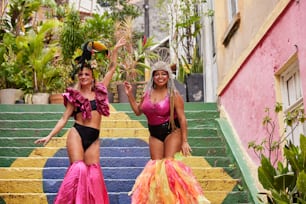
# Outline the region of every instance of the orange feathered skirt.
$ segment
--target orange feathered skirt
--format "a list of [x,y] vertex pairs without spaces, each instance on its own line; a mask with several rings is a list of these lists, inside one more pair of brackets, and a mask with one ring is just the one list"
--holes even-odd
[[182,162],[175,159],[164,159],[162,160],[149,160],[141,173],[137,178],[131,192],[128,194],[131,195],[131,203],[134,204],[210,204],[210,202],[206,199],[200,186],[195,177],[192,173],[191,169]]

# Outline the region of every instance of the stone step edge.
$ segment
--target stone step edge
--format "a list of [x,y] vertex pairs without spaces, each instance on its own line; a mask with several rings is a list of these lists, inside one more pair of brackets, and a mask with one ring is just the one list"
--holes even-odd
[[[58,193],[0,193],[0,197],[3,196],[14,196],[29,195],[27,196],[34,195],[55,195]],[[207,191],[207,189],[204,193],[204,194],[208,194],[210,192],[214,192],[227,193],[225,194],[231,193],[228,191],[222,191],[218,190],[214,191]],[[116,195],[116,194],[120,195],[121,194],[127,194],[130,192],[108,192],[108,194]],[[242,192],[244,191],[241,191],[233,189],[233,191],[230,192]]]
[[[64,108],[63,111],[42,111],[44,110],[38,111],[0,111],[0,114],[43,114],[47,113],[52,114],[64,114],[62,113],[66,110]],[[189,110],[185,108],[184,112],[187,113],[200,113],[205,112],[214,113],[218,113],[218,110],[201,110],[203,109],[197,110]],[[135,113],[131,110],[124,110],[126,111],[120,110],[110,110],[110,114],[119,114],[124,113],[133,114]]]
[[[52,127],[44,127],[42,128],[0,128],[0,130],[10,130],[17,131],[34,130],[51,130],[54,128]],[[108,130],[113,130],[120,129],[118,130],[127,129],[142,130],[146,130],[147,132],[148,128],[146,127],[122,127],[124,128],[116,127],[106,127],[101,130],[102,132]],[[211,127],[191,127],[187,129],[190,130],[204,130],[202,129],[209,130],[216,130],[219,128]],[[61,130],[68,130],[71,128],[69,127],[65,127]]]
[[[39,120],[33,119],[0,119],[0,122],[56,122],[59,120],[56,118],[54,119],[37,119]],[[115,121],[124,122],[136,122],[140,121],[142,122],[146,122],[148,121],[144,118],[134,119],[126,120],[128,119],[117,119],[103,118],[105,119],[101,122],[111,122]],[[213,120],[215,119],[207,118],[186,118],[187,121],[191,121],[206,120]],[[74,122],[74,120],[73,119],[69,119],[68,122]]]
[[[0,185],[2,182],[6,182],[8,181],[12,182],[16,181],[21,182],[33,182],[40,181],[38,182],[49,181],[55,182],[57,181],[61,181],[64,179],[62,178],[60,179],[0,179]],[[199,182],[204,181],[216,182],[225,181],[234,181],[238,182],[242,180],[241,179],[235,178],[222,178],[218,179],[206,178],[197,178],[197,179]],[[135,179],[112,179],[104,178],[105,181],[121,181],[119,182],[126,181],[135,181]]]
[[[16,136],[10,137],[1,137],[0,135],[0,140],[4,140],[7,139],[11,140],[16,139],[37,139],[42,137],[33,137],[31,136],[27,137],[21,136],[23,137],[14,137]],[[218,138],[222,139],[222,137],[218,136],[204,136],[206,137],[200,136],[188,136],[189,139],[214,139]],[[129,139],[149,139],[146,137],[136,137],[138,138],[132,137],[123,137],[119,138],[113,137],[114,138],[108,137],[105,139],[112,140]],[[52,139],[62,140],[66,140],[66,137],[60,136],[56,136],[51,139],[54,140]],[[99,138],[102,140],[103,140],[103,137],[105,136],[103,136]]]

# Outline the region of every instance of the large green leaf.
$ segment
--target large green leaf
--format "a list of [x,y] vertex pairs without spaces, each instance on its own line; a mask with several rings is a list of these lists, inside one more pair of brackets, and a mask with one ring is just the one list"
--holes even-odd
[[274,200],[276,204],[286,204],[293,203],[290,200],[289,195],[282,191],[277,191],[273,189],[274,190],[271,190],[273,198],[273,202]]
[[264,156],[263,155],[261,161],[261,165],[258,169],[258,175],[260,183],[262,184],[264,188],[268,190],[273,189],[275,188],[274,181],[274,177],[276,176],[276,172],[274,168],[271,164],[269,160]]
[[301,172],[300,172],[299,176],[297,178],[297,187],[299,192],[304,194],[305,196],[306,194],[306,174],[304,170]]
[[292,171],[297,172],[301,171],[301,167],[299,165],[299,160],[298,162],[299,156],[299,152],[297,147],[291,143],[290,144],[285,146],[284,151],[285,156],[291,166],[292,170]]
[[301,155],[301,159],[303,163],[302,163],[304,171],[305,169],[306,171],[306,137],[303,135],[301,135],[300,138],[300,143]]

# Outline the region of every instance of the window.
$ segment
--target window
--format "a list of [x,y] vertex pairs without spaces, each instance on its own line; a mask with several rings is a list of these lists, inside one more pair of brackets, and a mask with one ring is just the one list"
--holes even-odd
[[[285,72],[281,74],[280,78],[281,80],[281,89],[283,105],[285,114],[292,112],[300,108],[304,109],[303,106],[303,99],[301,86],[300,79],[300,75],[299,71],[298,60],[297,59],[292,63],[290,64]],[[299,145],[299,142],[300,134],[305,134],[306,132],[306,127],[305,123],[299,124],[296,123],[292,126],[297,128],[290,130],[287,131],[291,135],[287,138],[290,140],[296,145]]]
[[237,3],[238,0],[228,0],[228,4],[229,10],[228,9],[229,13],[228,11],[229,15],[229,21],[232,21],[235,16],[238,12],[238,8]]
[[229,23],[224,35],[222,42],[224,46],[227,46],[237,30],[238,30],[240,23],[240,14],[238,10],[238,0],[228,0],[228,17]]

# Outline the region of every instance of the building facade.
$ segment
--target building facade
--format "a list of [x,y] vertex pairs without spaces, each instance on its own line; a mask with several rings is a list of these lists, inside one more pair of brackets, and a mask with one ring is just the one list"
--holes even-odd
[[[258,0],[254,1],[234,0],[214,0],[215,12],[214,18],[215,22],[216,56],[218,68],[218,87],[217,91],[218,103],[221,113],[230,123],[236,135],[236,139],[241,145],[245,155],[251,160],[249,165],[257,167],[260,161],[252,149],[248,147],[250,141],[259,142],[269,138],[262,122],[267,113],[267,108],[271,110],[270,115],[275,122],[276,126],[273,133],[275,140],[281,136],[284,128],[283,115],[296,109],[304,107],[306,91],[306,37],[306,29],[303,25],[306,19],[306,2],[299,0]],[[299,133],[305,133],[304,125],[300,125],[288,138],[295,144],[299,144]],[[273,110],[276,103],[280,103],[284,106],[282,114],[276,115]]]

